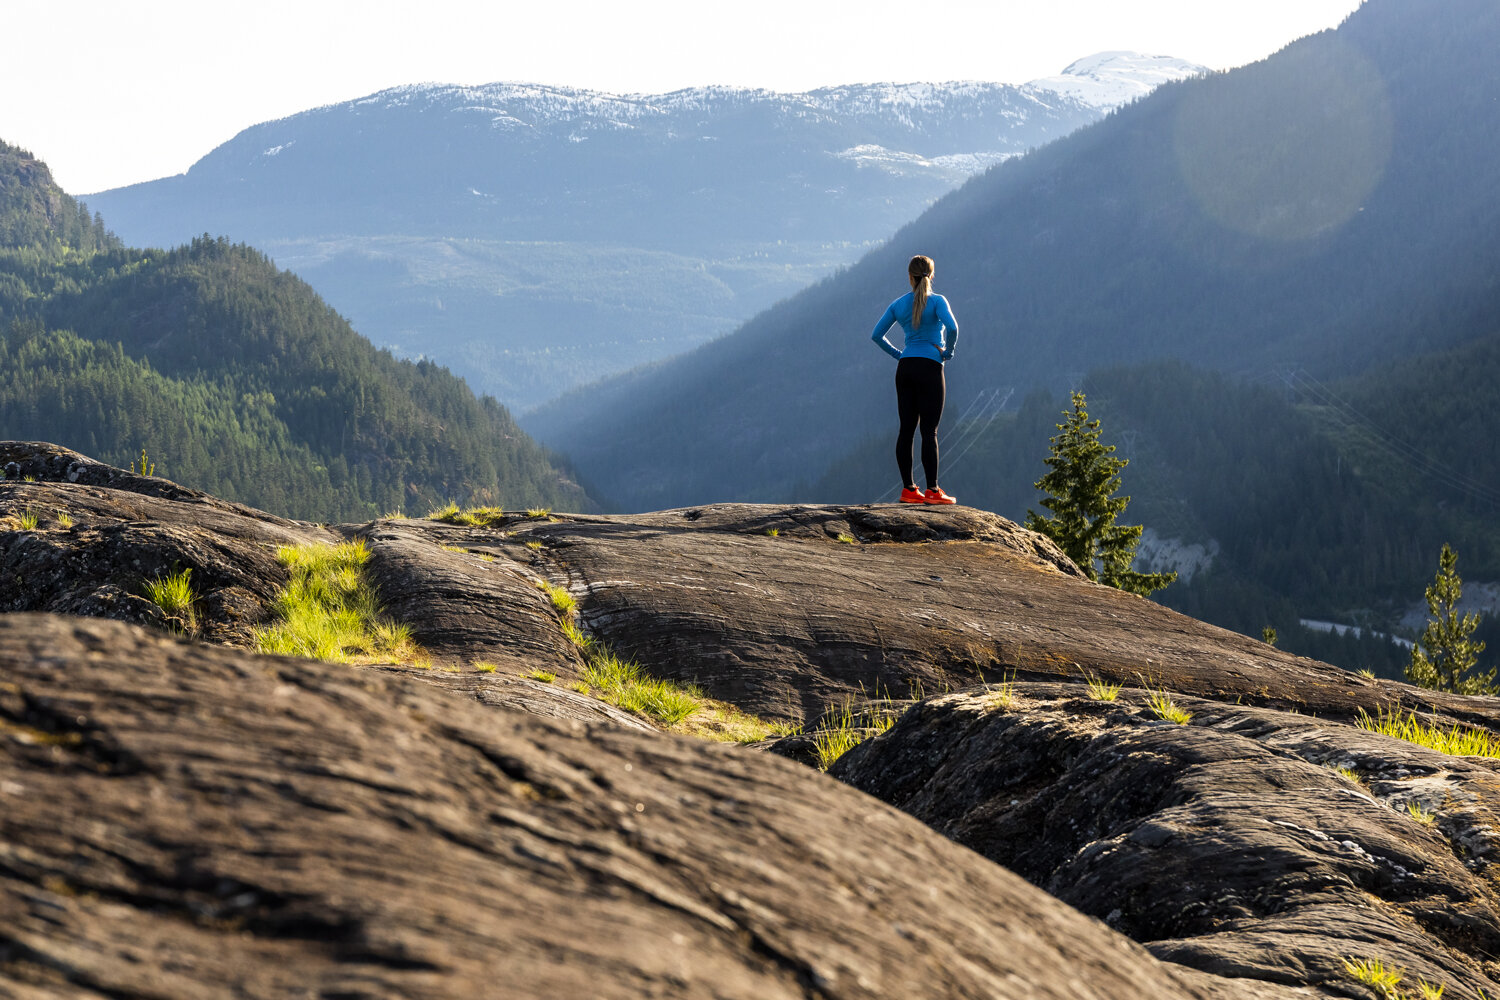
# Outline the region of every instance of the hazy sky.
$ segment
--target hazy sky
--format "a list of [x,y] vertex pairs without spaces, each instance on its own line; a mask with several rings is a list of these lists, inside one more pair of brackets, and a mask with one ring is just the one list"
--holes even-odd
[[1358,0],[759,0],[751,4],[734,0],[260,0],[0,0],[6,43],[0,66],[0,137],[46,159],[64,189],[79,195],[184,171],[198,158],[249,125],[407,82],[473,83],[514,80],[646,94],[714,82],[792,91],[850,82],[977,79],[1018,83],[1056,73],[1076,58],[1110,48],[1176,56],[1223,69],[1260,59],[1300,36],[1335,25],[1360,5]]

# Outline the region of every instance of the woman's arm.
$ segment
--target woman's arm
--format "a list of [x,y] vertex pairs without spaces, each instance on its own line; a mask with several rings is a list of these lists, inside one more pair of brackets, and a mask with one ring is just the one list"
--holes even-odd
[[936,300],[936,307],[937,315],[945,328],[945,345],[940,357],[945,361],[952,358],[958,337],[959,329],[946,298],[942,296],[934,296]]
[[870,339],[875,342],[887,353],[899,360],[902,352],[887,340],[885,335],[888,330],[896,321],[893,306],[889,306],[877,323]]

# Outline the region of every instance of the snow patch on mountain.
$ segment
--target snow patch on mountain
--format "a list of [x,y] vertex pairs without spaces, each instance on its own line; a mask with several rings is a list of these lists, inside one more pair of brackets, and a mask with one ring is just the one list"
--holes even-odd
[[866,144],[849,148],[832,154],[837,158],[852,162],[861,167],[875,167],[897,175],[909,174],[916,170],[933,171],[963,177],[981,172],[1020,153],[993,151],[943,155],[931,158],[871,144]]
[[[422,83],[391,88],[355,101],[351,105],[481,112],[496,120],[539,127],[549,124],[600,120],[618,128],[688,112],[721,115],[754,105],[778,105],[783,114],[874,115],[894,118],[911,127],[923,127],[919,119],[944,112],[960,103],[1035,105],[1051,110],[1064,100],[1104,111],[1144,95],[1161,84],[1207,72],[1206,68],[1181,59],[1124,52],[1103,52],[1075,61],[1059,75],[1017,85],[979,81],[849,84],[799,93],[781,93],[764,89],[723,86],[694,87],[663,94],[625,94],[519,82],[499,82],[475,86]],[[1026,112],[1008,106],[1002,113],[1015,120]]]
[[1163,84],[1193,77],[1209,72],[1206,67],[1173,57],[1144,55],[1125,51],[1109,51],[1095,54],[1076,61],[1065,68],[1060,75],[1030,81],[1023,87],[1030,91],[1050,91],[1099,108],[1112,108],[1144,96]]

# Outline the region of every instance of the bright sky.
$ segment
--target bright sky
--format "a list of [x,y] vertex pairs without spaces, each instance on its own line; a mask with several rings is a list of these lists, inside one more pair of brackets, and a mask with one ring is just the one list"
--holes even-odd
[[1078,57],[1114,49],[1175,56],[1220,69],[1258,60],[1300,36],[1337,25],[1361,0],[760,0],[198,0],[0,0],[6,43],[0,66],[0,139],[27,148],[49,163],[61,186],[79,195],[177,173],[247,126],[401,84],[427,81],[472,84],[504,80],[584,87],[621,93],[655,93],[712,82],[793,91],[853,82],[975,79],[1017,83],[1054,74]]

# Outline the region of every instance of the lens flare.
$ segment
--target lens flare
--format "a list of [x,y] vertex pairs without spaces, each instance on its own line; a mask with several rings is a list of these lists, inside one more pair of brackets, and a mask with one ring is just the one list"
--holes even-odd
[[1385,84],[1377,67],[1356,46],[1326,35],[1299,42],[1272,63],[1260,63],[1186,87],[1176,112],[1174,140],[1178,168],[1189,191],[1207,215],[1230,229],[1274,241],[1304,241],[1335,229],[1355,217],[1382,177],[1392,148],[1394,126]]

